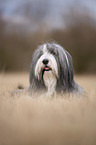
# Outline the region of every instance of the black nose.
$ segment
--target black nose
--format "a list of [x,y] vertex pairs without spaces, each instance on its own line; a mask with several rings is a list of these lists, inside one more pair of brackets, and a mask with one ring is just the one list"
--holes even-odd
[[44,65],[48,64],[49,60],[47,59],[43,59],[42,63],[43,61],[43,64],[46,64]]

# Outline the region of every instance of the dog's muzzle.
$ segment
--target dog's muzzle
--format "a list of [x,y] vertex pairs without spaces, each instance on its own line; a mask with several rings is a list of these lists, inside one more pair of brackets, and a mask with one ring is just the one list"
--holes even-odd
[[49,61],[48,59],[43,59],[43,61],[42,61],[44,65],[47,65]]
[[48,66],[48,64],[49,60],[47,59],[43,59],[42,63],[44,64],[44,69],[43,67],[41,74],[42,72],[42,80],[43,78],[44,73],[49,72],[47,71],[52,71],[52,68]]
[[49,72],[53,74],[57,77],[58,76],[58,72],[57,63],[53,55],[52,55],[48,53],[49,54],[45,54],[40,57],[37,62],[35,68],[35,77],[39,79],[38,80],[44,79],[44,75],[49,73]]

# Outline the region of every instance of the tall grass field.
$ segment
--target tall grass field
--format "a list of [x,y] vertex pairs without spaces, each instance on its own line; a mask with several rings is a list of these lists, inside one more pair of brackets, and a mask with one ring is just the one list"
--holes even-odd
[[54,98],[50,99],[51,98],[47,98],[42,94],[38,94],[38,90],[37,89],[37,93],[32,95],[32,97],[31,97],[26,94],[14,94],[13,96],[12,92],[17,89],[18,86],[28,87],[29,83],[29,75],[26,73],[22,73],[12,74],[14,73],[5,74],[1,73],[0,76],[0,145],[96,145],[96,76],[94,75],[75,76],[75,79],[79,85],[83,87],[87,95],[83,97],[75,96],[74,97],[66,95],[63,96],[59,95]]

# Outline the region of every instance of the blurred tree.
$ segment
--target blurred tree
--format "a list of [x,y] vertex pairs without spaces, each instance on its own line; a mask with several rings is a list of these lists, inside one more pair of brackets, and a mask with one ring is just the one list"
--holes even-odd
[[[36,1],[34,0],[30,2],[30,3],[26,1],[27,2],[22,5],[20,5],[20,7],[14,11],[14,13],[23,17],[24,17],[26,22],[30,21],[27,26],[23,25],[17,25],[8,21],[5,21],[3,17],[3,12],[1,9],[0,14],[0,72],[1,70],[10,71],[19,71],[23,70],[25,71],[30,69],[30,65],[33,51],[36,49],[39,44],[44,43],[49,40],[55,40],[71,53],[76,73],[91,72],[95,72],[96,74],[96,42],[95,44],[96,38],[96,22],[93,17],[94,16],[90,15],[88,10],[80,6],[76,6],[68,9],[68,6],[67,8],[68,12],[64,13],[63,18],[64,23],[64,27],[58,30],[47,31],[49,30],[47,26],[46,24],[45,26],[44,21],[43,21],[48,13],[48,8],[46,7],[47,3],[47,1],[44,3],[40,3],[44,1]],[[31,29],[28,28],[30,27]]]
[[25,20],[29,22],[31,25],[31,29],[36,30],[38,29],[36,28],[40,29],[40,27],[44,27],[45,26],[44,22],[44,18],[45,20],[47,13],[48,15],[49,8],[48,4],[50,4],[46,1],[42,0],[38,1],[40,0],[33,0],[31,1],[27,1],[19,6],[19,7],[14,10],[14,13],[21,16],[25,18]]
[[[37,46],[41,42],[42,42],[47,39],[45,35],[46,31],[45,25],[43,23],[41,26],[42,21],[45,17],[47,9],[47,7],[45,10],[45,6],[47,2],[43,3],[41,2],[37,3],[37,1],[32,1],[31,3],[29,2],[24,3],[24,5],[20,5],[20,7],[13,12],[17,15],[21,14],[20,15],[23,17],[25,17],[25,20],[29,20],[31,22],[28,24],[34,25],[38,25],[38,27],[42,27],[39,29],[34,31],[31,25],[31,28],[29,32],[28,30],[28,26],[24,25],[18,25],[10,23],[10,21],[5,21],[3,18],[3,11],[0,12],[0,70],[10,71],[15,70],[13,71],[20,70],[29,70],[32,57],[32,53]],[[2,3],[3,5],[3,0]],[[1,0],[0,1],[1,3]]]
[[79,8],[77,7],[70,8],[70,12],[63,16],[64,21],[64,25],[67,27],[62,30],[57,31],[53,32],[52,37],[53,38],[59,43],[65,47],[71,54],[73,57],[73,59],[75,70],[77,73],[90,72],[96,72],[96,22],[92,16],[86,10],[79,6]]
[[4,62],[7,60],[3,57],[3,53],[5,55],[4,49],[5,39],[4,40],[5,34],[5,24],[6,26],[4,19],[3,18],[2,11],[0,11],[0,70],[1,68],[4,69],[5,65],[4,67]]

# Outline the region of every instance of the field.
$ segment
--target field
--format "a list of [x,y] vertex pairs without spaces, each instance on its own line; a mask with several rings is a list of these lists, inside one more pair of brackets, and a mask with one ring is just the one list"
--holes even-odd
[[69,98],[67,95],[62,97],[61,96],[57,96],[57,98],[49,99],[50,98],[41,97],[40,94],[34,95],[36,94],[32,95],[35,97],[31,97],[26,95],[19,94],[21,95],[12,95],[12,91],[16,89],[17,89],[18,85],[22,85],[26,88],[29,84],[29,77],[27,73],[23,73],[11,74],[13,73],[5,74],[1,73],[0,76],[0,145],[96,145],[96,76],[91,75],[91,76],[86,75],[82,76],[75,76],[75,80],[82,86],[87,93],[86,97],[77,97],[79,96]]

